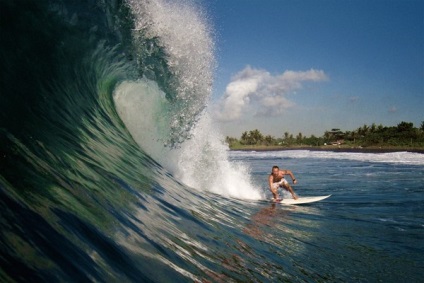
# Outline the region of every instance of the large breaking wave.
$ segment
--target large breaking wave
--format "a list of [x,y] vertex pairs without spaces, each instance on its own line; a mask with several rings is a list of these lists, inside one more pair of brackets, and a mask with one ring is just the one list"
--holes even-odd
[[[201,8],[190,1],[44,1],[1,1],[0,104],[0,187],[2,212],[1,229],[1,278],[7,281],[21,281],[30,278],[34,281],[162,281],[210,278],[221,268],[219,256],[213,256],[188,231],[196,230],[197,235],[219,235],[220,229],[210,231],[212,223],[226,224],[228,216],[220,207],[223,202],[237,201],[225,198],[257,199],[262,196],[253,186],[244,164],[229,163],[227,150],[207,111],[215,65],[213,33]],[[193,255],[187,260],[186,253]]]

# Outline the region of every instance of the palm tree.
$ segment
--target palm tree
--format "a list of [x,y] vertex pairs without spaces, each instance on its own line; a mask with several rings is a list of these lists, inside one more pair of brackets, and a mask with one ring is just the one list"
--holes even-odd
[[274,138],[270,135],[266,135],[264,139],[267,145],[272,145],[273,143]]
[[368,127],[365,123],[362,128],[362,133],[364,136],[368,134],[369,130],[369,125]]
[[263,136],[259,130],[257,129],[256,129],[252,131],[251,130],[249,135],[252,140],[253,145],[254,144],[257,144],[261,142],[262,142],[263,138]]
[[296,136],[296,140],[298,144],[301,144],[303,139],[303,136],[301,132],[298,132],[300,133]]
[[376,127],[377,128],[375,123],[372,123],[372,124],[369,130],[370,130],[371,133],[374,133],[376,131]]
[[324,135],[324,139],[327,141],[329,141],[331,135],[329,131],[325,131]]
[[246,131],[242,133],[241,140],[242,143],[247,144],[248,142],[249,137],[247,132]]

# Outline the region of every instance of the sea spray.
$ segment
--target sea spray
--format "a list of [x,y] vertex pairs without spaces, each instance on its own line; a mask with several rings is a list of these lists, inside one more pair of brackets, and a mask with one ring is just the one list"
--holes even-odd
[[193,138],[185,142],[178,151],[179,153],[178,167],[176,171],[177,178],[181,180],[188,185],[195,188],[206,190],[229,197],[248,199],[258,199],[262,196],[257,189],[255,189],[250,178],[250,168],[241,162],[229,162],[228,147],[223,141],[223,137],[220,133],[210,117],[209,113],[205,112],[192,132]]
[[[214,52],[214,43],[212,39],[212,31],[205,15],[200,8],[190,1],[168,1],[164,0],[150,1],[142,1],[128,0],[134,15],[133,43],[140,71],[143,76],[157,82],[159,86],[165,93],[167,99],[172,102],[167,110],[170,118],[169,123],[171,131],[167,138],[167,146],[175,146],[187,139],[190,131],[195,124],[199,115],[204,109],[212,88],[213,73],[215,65]],[[161,56],[155,56],[156,60],[152,60],[152,53]]]
[[[223,142],[223,137],[216,126],[212,123],[206,108],[211,92],[213,72],[215,66],[214,57],[214,46],[212,38],[212,30],[200,8],[189,2],[150,1],[146,3],[132,0],[128,2],[134,14],[135,26],[133,32],[133,37],[138,63],[144,77],[136,81],[127,81],[120,84],[114,92],[114,99],[119,115],[135,140],[143,150],[187,185],[203,191],[209,191],[227,196],[239,198],[258,199],[260,195],[249,179],[249,169],[243,164],[230,163],[228,159],[227,147]],[[160,53],[165,61],[150,62],[146,56],[153,53]],[[160,68],[162,77],[156,76]],[[166,68],[167,72],[163,72],[162,68]],[[168,78],[165,74],[171,74]]]
[[167,147],[165,141],[171,130],[169,123],[169,117],[166,110],[170,107],[170,102],[165,99],[165,95],[155,82],[145,79],[141,79],[135,82],[125,81],[116,88],[114,95],[115,104],[119,115],[134,139],[143,150],[163,166],[175,175],[177,179],[194,188],[204,191],[209,191],[229,197],[248,199],[258,199],[262,197],[254,187],[250,179],[249,168],[241,162],[230,162],[228,156],[228,146],[223,142],[223,138],[207,111],[202,114],[190,132],[190,138],[181,143],[179,147]]

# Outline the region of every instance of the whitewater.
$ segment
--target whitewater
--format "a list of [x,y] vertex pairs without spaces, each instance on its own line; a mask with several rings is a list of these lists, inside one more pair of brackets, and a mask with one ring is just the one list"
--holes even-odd
[[[215,63],[215,34],[206,9],[198,1],[140,0],[115,1],[21,0],[0,2],[0,65],[0,210],[0,282],[368,282],[420,282],[424,268],[424,184],[424,154],[403,152],[374,154],[308,151],[304,150],[262,152],[230,151],[209,112]],[[271,204],[266,180],[273,164],[292,170],[299,182],[294,188],[300,196],[333,195],[328,199],[312,205],[286,206]]]

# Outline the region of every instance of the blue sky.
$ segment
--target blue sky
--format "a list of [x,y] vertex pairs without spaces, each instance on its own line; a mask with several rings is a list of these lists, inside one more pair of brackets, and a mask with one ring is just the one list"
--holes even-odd
[[326,129],[339,128],[344,131],[353,130],[365,124],[369,125],[373,123],[394,126],[403,121],[412,122],[418,127],[424,119],[424,30],[424,1],[392,0],[337,0],[314,1],[304,0],[293,1],[261,0],[213,0],[204,3],[215,32],[217,65],[212,100],[210,108],[220,125],[224,134],[238,138],[242,132],[257,128],[263,133],[280,137],[287,131],[295,135],[300,132],[306,135],[322,135]]

